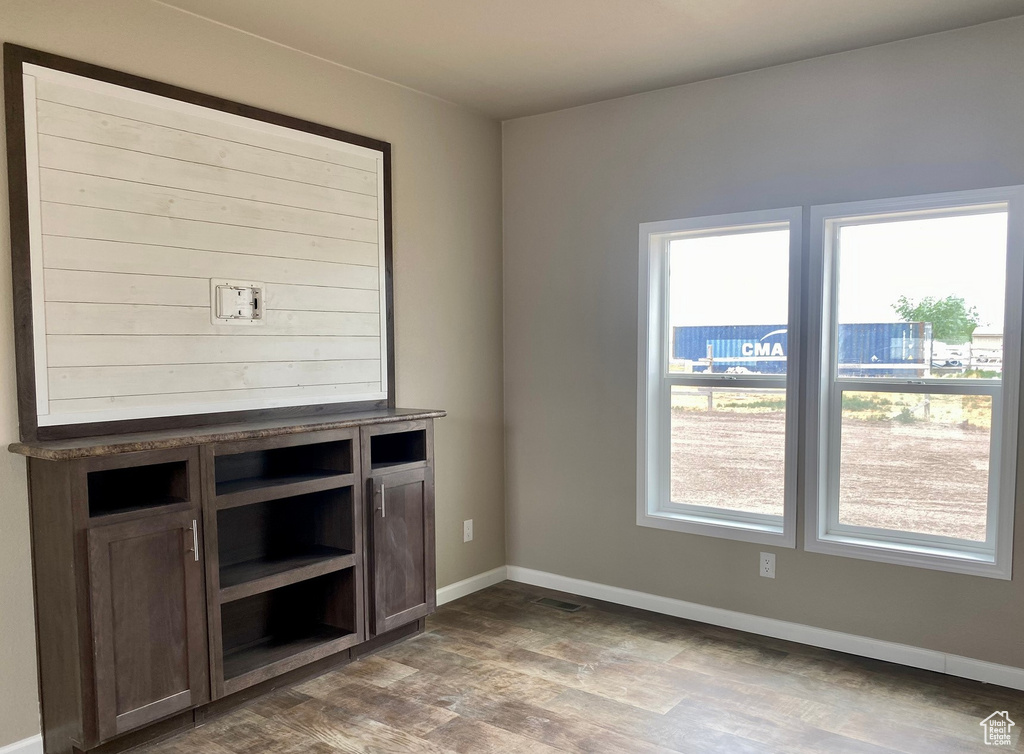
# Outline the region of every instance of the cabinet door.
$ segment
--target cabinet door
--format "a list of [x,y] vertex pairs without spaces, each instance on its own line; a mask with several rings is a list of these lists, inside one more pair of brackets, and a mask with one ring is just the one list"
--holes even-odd
[[92,528],[88,531],[92,623],[95,666],[97,721],[101,741],[209,700],[209,690],[204,595],[198,510],[189,510]]
[[375,476],[369,480],[371,573],[369,614],[372,634],[377,635],[426,616],[436,608],[436,591],[434,537],[434,500],[433,481],[430,466],[403,472]]

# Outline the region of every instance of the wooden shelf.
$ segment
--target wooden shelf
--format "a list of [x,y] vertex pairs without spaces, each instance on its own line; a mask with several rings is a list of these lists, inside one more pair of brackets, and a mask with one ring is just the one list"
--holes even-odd
[[215,455],[213,474],[215,506],[221,509],[310,493],[355,484],[354,444],[351,437],[315,442],[301,443],[292,438],[285,444],[279,446],[280,441],[263,441],[250,445],[240,442],[219,449],[225,452]]
[[313,626],[301,634],[283,639],[266,638],[256,643],[225,652],[223,666],[225,683],[229,693],[236,688],[243,688],[282,671],[278,666],[291,659],[297,665],[305,663],[309,659],[304,655],[321,653],[325,656],[337,650],[336,643],[347,638],[354,639],[355,633],[323,624]]
[[219,605],[223,646],[223,684],[227,694],[355,644],[361,636],[357,599],[360,575],[352,568],[346,568],[256,593]]
[[375,463],[371,465],[371,472],[386,471],[396,471],[408,469],[421,468],[426,466],[426,460],[419,460],[417,461],[400,461]]
[[90,517],[94,519],[100,518],[103,519],[113,516],[121,516],[125,514],[133,514],[142,511],[149,511],[155,508],[160,508],[168,506],[187,504],[191,502],[187,498],[171,495],[159,497],[152,497],[136,505],[128,505],[121,507],[106,509],[99,509],[92,513]]
[[333,572],[354,567],[356,561],[353,552],[331,547],[319,546],[305,552],[288,557],[275,559],[266,558],[244,562],[224,567],[220,570],[220,600],[222,604]]
[[276,477],[249,477],[216,484],[215,507],[220,510],[228,508],[290,497],[353,485],[356,481],[354,473],[339,473],[330,471],[317,472]]

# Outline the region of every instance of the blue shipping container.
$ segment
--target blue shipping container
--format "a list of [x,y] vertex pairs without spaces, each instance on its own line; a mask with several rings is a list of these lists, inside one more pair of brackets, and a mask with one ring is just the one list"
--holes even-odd
[[[674,328],[672,353],[673,359],[691,361],[694,372],[779,374],[785,372],[788,353],[787,327],[783,325],[741,325],[737,326],[699,326]],[[927,368],[931,337],[930,322],[841,324],[838,333],[838,351],[841,376],[896,376],[917,377]]]

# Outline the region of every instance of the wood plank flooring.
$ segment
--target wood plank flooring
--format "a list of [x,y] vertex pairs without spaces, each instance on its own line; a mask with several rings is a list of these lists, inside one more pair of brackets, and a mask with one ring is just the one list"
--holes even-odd
[[[442,607],[429,619],[425,633],[325,675],[270,694],[188,733],[136,750],[148,754],[318,754],[395,752],[577,754],[676,752],[746,754],[775,753],[936,754],[1024,749],[1018,731],[1024,724],[1024,693],[928,672],[672,618],[507,582]],[[998,709],[1018,721],[1012,748],[985,746],[980,721]],[[585,604],[585,609],[570,614],[534,603],[539,596],[553,596]]]

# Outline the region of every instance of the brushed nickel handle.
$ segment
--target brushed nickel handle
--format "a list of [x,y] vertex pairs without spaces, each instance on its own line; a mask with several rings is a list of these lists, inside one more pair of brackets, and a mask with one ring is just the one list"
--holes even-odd
[[191,528],[193,543],[189,551],[193,553],[195,562],[199,562],[198,541],[197,520],[193,519]]
[[380,509],[382,518],[386,518],[386,511],[385,488],[385,484],[382,480],[380,487],[381,507]]

